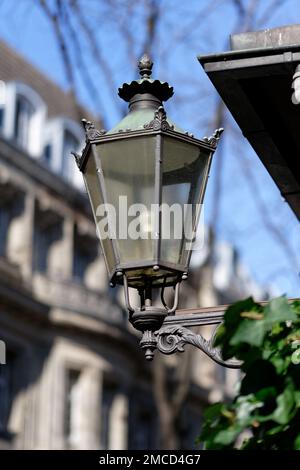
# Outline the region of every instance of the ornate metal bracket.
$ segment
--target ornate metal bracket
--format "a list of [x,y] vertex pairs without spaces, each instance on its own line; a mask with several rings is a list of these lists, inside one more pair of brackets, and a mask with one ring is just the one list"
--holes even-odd
[[213,347],[214,335],[208,342],[201,334],[197,334],[185,327],[174,325],[163,325],[162,328],[155,333],[157,340],[157,344],[156,346],[159,351],[165,354],[171,354],[175,352],[184,352],[184,345],[188,344],[192,345],[201,350],[208,356],[217,363],[228,368],[240,368],[241,362],[233,360],[229,361],[224,361],[218,348]]
[[196,326],[211,325],[215,324],[217,325],[222,323],[223,317],[222,313],[215,312],[204,314],[196,314],[168,316],[159,330],[154,332],[150,331],[144,331],[140,344],[141,348],[145,350],[145,355],[147,360],[152,360],[155,349],[164,354],[169,355],[178,352],[184,352],[184,345],[189,344],[201,350],[216,363],[225,367],[236,369],[241,367],[241,362],[234,360],[224,361],[222,357],[219,349],[213,346],[215,331],[210,340],[206,340],[201,334],[191,331],[188,327]]
[[166,112],[163,106],[159,106],[157,110],[155,111],[154,115],[154,119],[147,124],[144,125],[145,130],[146,129],[161,130],[165,131],[168,130],[173,130],[174,126],[169,124],[167,120],[167,117]]
[[86,138],[86,142],[88,142],[96,139],[103,136],[106,132],[104,129],[99,130],[95,129],[95,127],[94,123],[85,119],[81,119],[83,120],[81,121],[85,131]]

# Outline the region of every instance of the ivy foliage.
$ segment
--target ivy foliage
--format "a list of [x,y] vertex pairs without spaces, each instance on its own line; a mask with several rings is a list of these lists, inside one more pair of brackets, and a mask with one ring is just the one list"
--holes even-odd
[[205,413],[205,421],[198,442],[204,443],[205,449],[240,449],[285,450],[300,449],[300,301],[288,302],[285,297],[279,297],[263,306],[254,302],[252,298],[233,304],[227,310],[214,344],[220,347],[224,359],[236,358],[243,361],[242,370],[244,374],[238,394],[230,404],[218,403],[209,407]]

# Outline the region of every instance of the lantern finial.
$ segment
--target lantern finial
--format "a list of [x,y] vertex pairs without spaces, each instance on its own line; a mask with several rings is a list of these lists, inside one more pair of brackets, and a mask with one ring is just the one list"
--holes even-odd
[[138,67],[141,78],[137,80],[134,80],[130,83],[125,83],[119,88],[118,93],[121,98],[128,102],[136,95],[151,95],[158,100],[157,107],[163,103],[161,102],[168,100],[173,94],[173,88],[166,82],[162,82],[158,80],[151,77],[152,73],[153,62],[147,53],[144,53],[138,62]]
[[152,73],[153,62],[152,61],[147,53],[145,53],[140,59],[138,63],[139,72],[141,76],[142,79],[149,79]]

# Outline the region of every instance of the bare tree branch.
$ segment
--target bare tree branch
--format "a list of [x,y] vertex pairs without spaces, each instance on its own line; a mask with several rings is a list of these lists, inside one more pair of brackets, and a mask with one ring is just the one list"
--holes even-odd
[[107,61],[105,60],[100,51],[100,46],[97,41],[93,28],[89,24],[80,8],[79,4],[77,0],[73,0],[70,6],[72,8],[74,15],[77,19],[79,24],[82,29],[89,44],[91,48],[91,52],[94,59],[103,73],[104,78],[107,84],[108,90],[113,93],[113,102],[115,106],[118,110],[121,116],[123,113],[123,107],[121,103],[115,100],[115,90],[118,88],[114,82],[113,73],[109,66]]
[[[39,0],[39,3],[42,9],[50,21],[52,25],[57,39],[64,65],[67,78],[71,93],[75,96],[75,83],[72,65],[69,55],[65,40],[63,34],[59,20],[57,12],[52,12],[46,0]],[[57,0],[56,4],[59,8],[59,3]]]
[[267,7],[265,11],[264,11],[262,15],[257,22],[257,26],[260,28],[264,26],[266,22],[268,22],[273,15],[281,6],[283,6],[284,3],[286,3],[286,0],[273,0]]
[[276,224],[272,220],[270,216],[270,212],[268,207],[264,201],[261,195],[261,191],[259,186],[253,173],[253,170],[250,164],[244,159],[238,159],[241,169],[245,179],[249,186],[254,199],[260,214],[261,222],[276,241],[283,251],[288,261],[293,270],[297,272],[299,271],[299,266],[296,260],[298,259],[298,252],[296,254]]
[[122,18],[118,9],[118,0],[107,0],[108,4],[110,4],[110,9],[112,18],[119,28],[121,33],[124,38],[127,48],[127,55],[131,64],[132,68],[136,67],[137,58],[135,54],[135,41],[134,37],[132,33],[132,28],[130,22],[128,22],[128,18],[131,18],[133,15],[133,11],[135,3],[130,1],[125,3],[125,7],[126,11]]
[[[64,11],[64,23],[68,31],[70,39],[73,44],[75,53],[74,55],[77,69],[80,73],[84,83],[87,91],[92,101],[97,104],[98,109],[104,110],[104,106],[100,98],[99,89],[96,87],[90,74],[88,65],[84,63],[84,58],[85,56],[82,50],[82,46],[79,40],[75,30],[72,24],[71,19],[67,10],[67,4],[59,0],[60,4],[60,9],[61,15]],[[103,123],[105,128],[105,119],[103,115],[98,115],[99,119]]]
[[144,43],[142,47],[141,53],[148,53],[151,58],[153,55],[153,49],[154,45],[157,26],[159,20],[160,12],[160,4],[158,0],[150,0],[146,3],[148,3],[148,14],[146,22],[146,35]]
[[237,13],[240,18],[244,17],[246,14],[246,9],[242,0],[232,0],[233,2],[233,4],[236,8]]
[[[193,12],[193,17],[191,21],[184,25],[183,29],[176,28],[174,36],[171,37],[172,44],[169,43],[165,45],[161,51],[160,57],[165,69],[170,55],[170,51],[174,52],[178,45],[182,44],[182,41],[186,41],[189,36],[196,33],[207,20],[209,16],[214,12],[216,7],[225,0],[207,0],[205,6],[198,12]],[[174,29],[174,25],[173,23],[169,24],[171,25],[165,24],[166,29]]]
[[240,29],[241,32],[244,32],[252,30],[254,28],[256,15],[258,3],[259,0],[250,0],[249,3],[246,13],[244,17],[244,21],[243,24]]

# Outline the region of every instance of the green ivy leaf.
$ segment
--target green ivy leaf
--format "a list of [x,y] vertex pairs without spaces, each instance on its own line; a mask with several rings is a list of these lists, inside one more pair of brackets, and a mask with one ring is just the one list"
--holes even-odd
[[270,435],[274,435],[279,433],[286,429],[286,426],[284,425],[280,425],[276,426],[267,431],[267,434]]
[[281,424],[287,424],[291,418],[291,414],[295,404],[294,398],[294,394],[290,386],[286,387],[283,393],[277,397],[277,407],[274,412],[272,416],[273,420]]
[[238,426],[239,427],[229,427],[228,429],[220,431],[215,437],[215,441],[217,444],[221,444],[225,446],[229,446],[228,445],[233,443],[242,430],[242,428]]
[[288,450],[292,448],[300,450],[300,433],[298,434],[300,419],[300,354],[300,302],[289,303],[284,296],[271,301],[264,308],[257,304],[250,298],[231,306],[225,314],[225,319],[217,337],[217,342],[221,349],[224,358],[237,357],[243,361],[242,370],[244,374],[238,393],[232,403],[227,405],[219,403],[210,408],[206,413],[206,418],[200,438],[204,444],[206,449],[236,449],[237,438],[245,431],[251,429],[252,435],[241,443],[239,449]]
[[296,450],[300,450],[300,435],[299,433],[294,442],[294,449]]
[[296,300],[298,301],[295,301],[292,303],[292,307],[296,314],[300,315],[300,301]]
[[265,387],[258,391],[255,395],[256,399],[259,401],[264,401],[268,398],[272,397],[276,397],[277,393],[276,388],[273,386],[269,386],[271,387]]
[[216,403],[208,407],[204,412],[204,416],[207,420],[211,420],[220,415],[221,412],[224,407],[225,406],[221,403]]
[[263,403],[255,398],[254,394],[250,394],[250,395],[238,397],[236,404],[237,408],[236,419],[240,426],[245,427],[250,425],[254,418],[252,414],[254,411],[262,407],[263,407]]
[[251,345],[259,347],[262,343],[264,338],[265,330],[263,320],[257,320],[243,319],[243,320],[238,327],[236,331],[232,336],[229,342],[229,344],[233,346],[242,343],[247,343]]
[[294,393],[294,397],[295,403],[297,408],[300,408],[300,391],[295,391]]
[[274,323],[278,323],[288,321],[297,321],[297,315],[292,309],[290,305],[285,297],[280,297],[272,300],[264,309],[264,321],[266,328],[272,328]]

